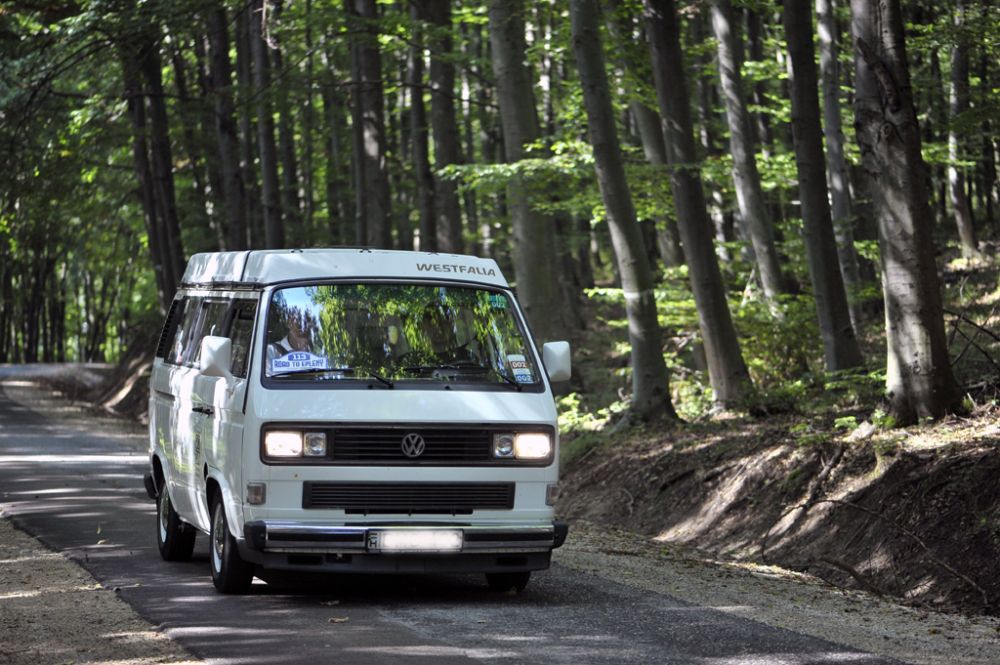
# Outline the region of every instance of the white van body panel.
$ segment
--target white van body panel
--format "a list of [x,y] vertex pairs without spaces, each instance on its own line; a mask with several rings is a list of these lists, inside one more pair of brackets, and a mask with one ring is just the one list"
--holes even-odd
[[[157,491],[167,491],[181,520],[206,533],[210,531],[209,494],[216,485],[223,499],[230,533],[258,566],[293,567],[291,551],[331,555],[389,560],[388,573],[404,570],[394,556],[378,554],[377,540],[335,547],[339,535],[431,524],[480,531],[470,548],[470,570],[495,570],[497,565],[514,565],[528,571],[548,566],[548,554],[565,536],[565,526],[555,529],[551,497],[558,475],[558,438],[557,415],[548,379],[542,370],[532,388],[501,383],[475,387],[445,382],[405,383],[390,387],[379,381],[352,380],[338,384],[277,383],[263,376],[268,305],[275,290],[293,284],[391,282],[500,289],[511,296],[505,278],[494,260],[447,254],[347,249],[309,249],[208,253],[191,257],[178,298],[229,302],[229,327],[238,302],[256,304],[244,378],[207,376],[189,356],[185,365],[168,362],[158,349],[150,384],[150,449],[154,475],[162,466],[163,482]],[[462,428],[489,431],[541,431],[552,434],[552,455],[541,463],[409,464],[265,462],[261,442],[263,428],[285,428],[373,427],[405,431],[409,428]],[[304,483],[429,484],[503,484],[513,488],[510,508],[429,514],[358,513],[305,506]],[[480,562],[492,552],[528,553],[524,563]],[[248,484],[266,487],[266,500],[251,505],[247,498]],[[527,350],[541,369],[541,354],[528,333],[523,339]],[[510,299],[512,316],[527,330],[515,299]],[[318,537],[330,537],[320,546],[305,542]],[[271,540],[272,531],[276,541],[302,541],[275,545]]]

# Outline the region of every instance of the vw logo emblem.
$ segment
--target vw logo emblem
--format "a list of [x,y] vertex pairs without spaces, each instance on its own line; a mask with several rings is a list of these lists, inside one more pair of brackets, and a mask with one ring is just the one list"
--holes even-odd
[[425,443],[424,439],[420,434],[414,433],[408,433],[402,438],[401,447],[403,454],[411,458],[419,457],[425,451]]

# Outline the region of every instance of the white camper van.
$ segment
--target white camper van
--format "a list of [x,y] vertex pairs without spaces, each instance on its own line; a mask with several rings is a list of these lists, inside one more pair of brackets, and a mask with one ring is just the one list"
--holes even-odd
[[277,570],[368,573],[483,572],[492,589],[524,589],[531,571],[548,568],[552,550],[563,543],[568,528],[553,519],[558,453],[556,414],[549,382],[570,378],[569,345],[561,341],[535,346],[517,302],[495,261],[466,256],[362,249],[309,249],[211,253],[192,256],[159,338],[149,391],[150,470],[145,479],[148,494],[157,501],[157,542],[164,560],[189,559],[198,530],[209,535],[212,578],[218,590],[229,593],[247,590],[256,571]]

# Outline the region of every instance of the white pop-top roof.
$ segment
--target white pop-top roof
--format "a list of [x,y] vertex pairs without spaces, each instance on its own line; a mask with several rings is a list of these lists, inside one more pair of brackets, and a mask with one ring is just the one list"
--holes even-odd
[[229,252],[201,253],[191,256],[182,281],[187,284],[234,283],[256,282],[265,284],[289,280],[337,278],[401,278],[444,279],[476,282],[505,287],[509,285],[494,260],[465,255],[369,249],[330,248],[322,249],[260,250]]

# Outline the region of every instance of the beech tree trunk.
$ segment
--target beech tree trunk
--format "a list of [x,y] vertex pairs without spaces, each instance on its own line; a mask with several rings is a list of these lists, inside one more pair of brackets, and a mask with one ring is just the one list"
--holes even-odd
[[371,247],[390,248],[392,242],[390,189],[385,156],[385,129],[382,66],[377,37],[377,9],[375,0],[346,0],[349,11],[358,18],[355,27],[359,34],[354,37],[351,48],[352,68],[356,80],[355,110],[356,131],[360,133],[356,140],[355,160],[359,161],[358,167],[363,178],[363,186],[358,189],[358,212],[363,218],[358,228],[365,233],[358,241]]
[[419,250],[433,252],[438,251],[437,224],[435,201],[435,182],[430,165],[428,131],[424,98],[424,49],[420,44],[424,33],[417,23],[423,3],[418,0],[411,5],[411,18],[415,19],[414,42],[410,47],[408,65],[408,79],[411,91],[410,118],[413,163],[419,215]]
[[693,132],[678,20],[673,0],[644,0],[644,10],[650,41],[654,79],[667,143],[671,187],[692,288],[699,315],[699,324],[705,348],[710,379],[716,402],[722,406],[738,405],[750,386],[749,374],[743,359],[728,307],[726,294],[712,240],[712,224],[709,218],[700,176],[691,166],[698,163]]
[[773,225],[767,213],[757,166],[749,112],[746,106],[740,69],[742,65],[733,20],[733,10],[730,0],[713,0],[711,7],[712,28],[716,38],[721,87],[730,135],[730,149],[733,159],[733,176],[739,210],[752,244],[764,297],[776,315],[780,313],[779,294],[785,292],[774,237]]
[[570,5],[573,44],[587,115],[590,141],[593,146],[598,183],[604,203],[614,251],[624,292],[631,350],[632,384],[631,411],[643,421],[659,416],[676,417],[670,398],[669,376],[663,357],[662,334],[658,323],[653,280],[624,169],[614,118],[598,24],[599,11],[596,0],[571,0]]
[[[526,184],[521,176],[513,176],[507,184],[507,205],[511,220],[513,240],[512,252],[518,297],[538,341],[547,341],[565,336],[570,329],[571,314],[567,303],[561,296],[554,223],[551,217],[540,213],[531,207]],[[531,76],[525,61],[526,51],[523,16],[525,6],[522,0],[491,0],[488,9],[491,55],[501,117],[505,155],[508,163],[515,163],[526,157],[525,145],[538,140],[540,132]]]
[[906,56],[902,17],[898,0],[851,0],[856,76],[855,121],[864,169],[868,176],[878,228],[885,306],[887,345],[887,393],[897,420],[903,424],[926,418],[938,418],[960,407],[961,397],[950,365],[932,233],[932,216],[929,204],[918,122],[914,108]]
[[215,127],[219,163],[222,174],[222,197],[225,205],[226,231],[226,250],[240,250],[247,248],[246,229],[247,218],[245,185],[240,166],[239,143],[235,118],[235,109],[232,96],[232,79],[229,55],[228,22],[224,5],[219,5],[207,11],[208,50],[210,81],[214,105]]
[[851,322],[844,285],[839,267],[827,189],[818,98],[818,84],[812,33],[812,14],[810,4],[792,0],[785,0],[783,16],[792,74],[791,87],[793,143],[796,157],[806,253],[824,350],[826,369],[832,372],[858,366],[863,362]]
[[253,120],[252,104],[253,84],[250,22],[251,18],[249,11],[240,11],[235,15],[237,88],[239,103],[237,107],[240,142],[240,168],[243,178],[245,190],[244,208],[247,212],[246,225],[247,248],[260,248],[264,246],[264,231],[262,197],[258,180],[256,165],[257,148],[256,129]]
[[834,14],[834,0],[816,0],[816,10],[818,17],[818,34],[823,100],[823,126],[826,143],[827,178],[832,209],[832,217],[840,270],[845,286],[851,320],[855,331],[859,330],[863,315],[861,305],[857,296],[862,286],[858,256],[854,243],[854,222],[852,210],[849,178],[843,145],[844,141],[840,111],[840,80],[837,56],[837,26]]
[[[431,55],[429,76],[431,91],[431,121],[434,143],[435,169],[439,170],[451,164],[459,164],[463,162],[454,102],[455,90],[455,74],[453,46],[451,35],[452,24],[450,0],[417,0],[416,4],[421,14],[433,27],[435,38],[428,39]],[[437,244],[441,251],[459,253],[464,251],[462,216],[455,181],[435,177],[435,202],[437,210]]]
[[249,19],[250,46],[253,58],[253,75],[256,98],[257,120],[260,166],[262,181],[262,198],[265,248],[285,248],[285,231],[281,212],[277,149],[275,141],[275,129],[270,100],[271,93],[270,65],[262,30],[262,23],[266,18],[265,9],[267,0],[253,0],[253,11]]
[[[305,235],[303,227],[301,205],[299,172],[295,148],[293,112],[289,102],[289,95],[281,88],[286,85],[283,79],[291,74],[285,71],[282,50],[276,42],[270,51],[273,68],[281,85],[275,88],[277,112],[278,146],[281,169],[281,196],[285,233],[298,246]],[[272,34],[272,41],[277,39]],[[272,81],[272,86],[278,85]]]
[[958,229],[962,258],[976,258],[980,257],[971,207],[966,191],[966,179],[964,173],[956,163],[964,157],[959,135],[956,129],[956,119],[969,108],[969,52],[966,35],[964,36],[966,7],[965,0],[956,0],[954,23],[957,32],[951,54],[951,75],[949,101],[948,153],[949,161],[947,176],[949,196]]

